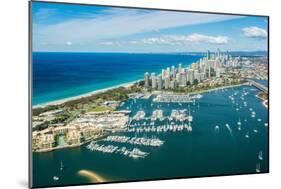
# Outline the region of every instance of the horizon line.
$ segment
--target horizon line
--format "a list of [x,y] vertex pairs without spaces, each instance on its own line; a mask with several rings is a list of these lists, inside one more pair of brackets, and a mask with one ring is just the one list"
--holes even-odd
[[[209,49],[204,50],[206,51],[186,51],[172,52],[174,51],[168,52],[138,52],[122,51],[118,52],[114,51],[32,51],[32,53],[120,53],[137,54],[155,54],[159,53],[163,54],[174,53],[207,53],[205,52]],[[268,52],[268,50],[235,50],[231,51],[220,51],[223,52],[229,52],[227,53],[236,52]],[[211,53],[214,52],[218,52],[216,51],[210,51]]]

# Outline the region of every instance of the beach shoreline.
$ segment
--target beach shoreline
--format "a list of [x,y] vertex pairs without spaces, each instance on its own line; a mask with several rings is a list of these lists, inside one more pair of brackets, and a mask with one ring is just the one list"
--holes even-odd
[[88,178],[91,182],[97,182],[101,183],[102,182],[106,182],[106,180],[102,177],[96,173],[92,171],[86,170],[79,170],[77,174],[84,177]]
[[257,93],[259,94],[255,95],[258,99],[262,100],[262,104],[267,110],[268,108],[268,103],[267,105],[268,101],[267,99],[264,99],[258,95],[261,93]]
[[91,97],[90,96],[106,92],[107,91],[121,87],[128,88],[132,87],[136,82],[143,81],[141,80],[135,80],[133,81],[117,85],[110,87],[108,87],[103,89],[95,90],[90,92],[75,96],[71,97],[69,97],[58,100],[53,101],[40,104],[39,104],[32,106],[32,109],[40,108],[44,108],[48,106],[56,105],[60,105],[69,101],[75,100],[87,97]]
[[[143,80],[136,80],[134,81],[125,83],[102,89],[97,90],[79,95],[78,96],[70,97],[59,100],[49,102],[42,104],[35,105],[31,108],[33,109],[40,108],[44,108],[48,106],[56,105],[60,105],[69,101],[75,100],[83,98],[102,93],[107,92],[107,91],[121,87],[128,88],[132,87],[136,82],[139,82]],[[200,91],[192,92],[188,93],[191,95],[206,93],[213,91],[214,91],[227,88],[243,86],[244,85],[248,85],[248,82],[245,83],[233,85],[224,86],[210,89]]]

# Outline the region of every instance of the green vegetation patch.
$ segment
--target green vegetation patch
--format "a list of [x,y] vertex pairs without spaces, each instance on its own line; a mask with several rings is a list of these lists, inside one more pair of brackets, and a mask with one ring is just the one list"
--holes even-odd
[[258,97],[264,100],[268,100],[268,93],[266,92],[262,92],[258,94]]
[[110,111],[114,111],[114,108],[103,106],[95,106],[91,108],[90,107],[89,112],[97,112]]

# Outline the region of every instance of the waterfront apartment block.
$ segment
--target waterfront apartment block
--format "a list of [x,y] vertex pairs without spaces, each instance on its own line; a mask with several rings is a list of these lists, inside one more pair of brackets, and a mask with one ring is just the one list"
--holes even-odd
[[193,63],[189,66],[185,67],[180,63],[176,69],[175,65],[162,70],[160,74],[156,75],[156,73],[154,72],[150,74],[147,71],[144,75],[144,86],[147,88],[162,90],[163,89],[173,89],[179,87],[185,87],[189,85],[197,84],[203,82],[208,79],[220,78],[224,74],[226,69],[229,67],[235,68],[241,66],[241,61],[240,57],[231,57],[228,52],[222,53],[219,48],[216,53],[212,53],[208,50],[205,57],[200,59],[198,62]]
[[129,115],[130,111],[116,111],[114,112],[106,111],[97,113],[93,112],[89,112],[76,118],[66,125],[58,126],[50,126],[41,130],[36,130],[32,132],[32,150],[36,152],[42,152],[71,147],[79,146],[88,142],[92,140],[98,139],[106,135],[108,131],[120,130],[124,129],[127,125],[129,120]]

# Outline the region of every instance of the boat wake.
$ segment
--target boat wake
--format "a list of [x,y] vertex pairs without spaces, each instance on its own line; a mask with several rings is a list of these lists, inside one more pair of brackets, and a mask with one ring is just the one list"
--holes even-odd
[[232,130],[229,125],[229,124],[225,124],[225,125],[229,132],[231,136],[232,138],[233,136]]

